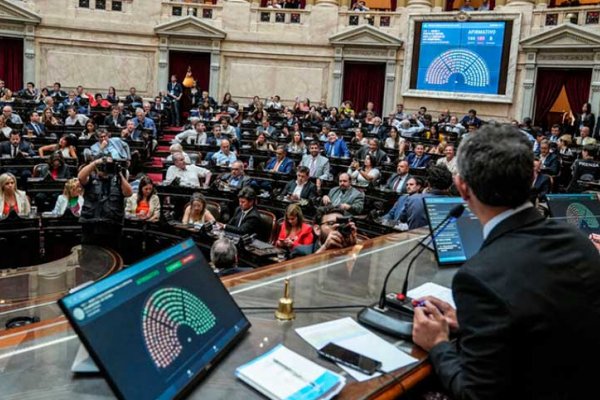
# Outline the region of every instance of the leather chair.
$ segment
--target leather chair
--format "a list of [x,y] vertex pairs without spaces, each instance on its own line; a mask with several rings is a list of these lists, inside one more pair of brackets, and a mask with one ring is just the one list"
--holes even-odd
[[207,200],[206,203],[206,208],[213,216],[217,221],[221,221],[220,216],[221,218],[221,208],[220,204],[215,201]]
[[276,239],[277,223],[277,219],[275,215],[271,212],[264,210],[258,210],[261,215],[264,229],[257,233],[257,238],[262,241],[269,243],[274,243]]

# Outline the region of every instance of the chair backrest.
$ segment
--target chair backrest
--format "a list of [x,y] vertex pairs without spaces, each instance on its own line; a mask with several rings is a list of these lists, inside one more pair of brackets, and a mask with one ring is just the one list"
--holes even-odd
[[206,200],[206,209],[212,214],[215,219],[215,220],[220,221],[221,213],[221,208],[220,204],[215,201],[210,200]]
[[276,216],[271,212],[264,210],[258,209],[259,213],[261,214],[263,225],[263,229],[259,232],[257,232],[257,238],[262,241],[270,243],[274,243],[276,239],[274,236],[276,234],[277,220]]
[[47,176],[49,172],[49,168],[48,164],[44,163],[34,165],[32,173],[32,177],[45,177]]

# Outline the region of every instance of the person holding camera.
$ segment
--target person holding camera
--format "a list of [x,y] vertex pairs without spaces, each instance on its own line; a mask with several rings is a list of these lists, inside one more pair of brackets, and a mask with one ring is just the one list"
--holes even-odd
[[123,221],[125,212],[124,203],[125,198],[132,195],[133,191],[126,177],[127,171],[123,164],[116,162],[111,158],[103,157],[96,159],[79,170],[78,178],[84,190],[84,202],[81,212],[80,222],[82,226],[82,244],[87,244],[108,247],[115,247],[119,242],[123,225]]

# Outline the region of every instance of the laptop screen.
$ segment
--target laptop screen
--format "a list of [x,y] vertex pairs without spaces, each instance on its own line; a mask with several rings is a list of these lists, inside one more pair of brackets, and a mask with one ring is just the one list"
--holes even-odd
[[580,194],[547,194],[547,202],[551,218],[564,221],[575,226],[587,234],[592,233],[600,233],[600,201],[597,194],[593,193],[584,193]]
[[452,208],[460,204],[465,205],[465,210],[461,217],[454,221],[449,222],[445,228],[432,232],[434,249],[439,266],[446,265],[462,264],[478,252],[483,242],[483,228],[478,219],[471,211],[460,197],[425,197],[424,202],[429,224],[430,231],[433,231],[446,217]]
[[134,399],[170,399],[176,397],[193,382],[199,380],[208,370],[249,328],[250,324],[206,261],[194,242],[190,239],[156,254],[142,261],[64,297],[58,302],[85,346],[119,398]]

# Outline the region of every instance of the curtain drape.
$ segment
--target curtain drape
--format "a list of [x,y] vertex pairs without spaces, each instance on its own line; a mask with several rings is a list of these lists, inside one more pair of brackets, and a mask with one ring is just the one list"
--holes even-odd
[[[374,109],[380,116],[384,112],[389,112],[392,110],[382,110],[385,79],[385,63],[364,63],[344,62],[344,68],[343,91],[343,97],[342,101],[349,100],[353,103],[354,110],[357,112],[366,109],[367,102],[372,101],[374,104]],[[340,106],[336,104],[333,106]]]
[[0,79],[4,80],[6,87],[10,89],[14,92],[20,90],[24,87],[23,80],[23,39],[16,39],[0,37]]
[[567,71],[566,78],[564,84],[566,93],[571,110],[575,113],[580,113],[584,103],[588,102],[591,82],[591,75],[592,71],[589,69],[583,69],[581,70],[571,70]]
[[547,115],[551,109],[565,83],[568,71],[551,69],[539,69],[537,76],[535,100],[536,105],[534,123],[537,125],[545,125]]
[[[181,52],[171,51],[169,54],[169,79],[172,74],[176,75],[180,84],[184,80],[189,65],[191,68],[192,73],[199,91],[209,90],[210,68],[210,53]],[[182,96],[181,111],[185,112],[189,111],[191,102],[189,97],[190,89],[184,87],[184,95]],[[217,96],[217,93],[209,93],[213,97]],[[166,91],[166,87],[160,91]]]

